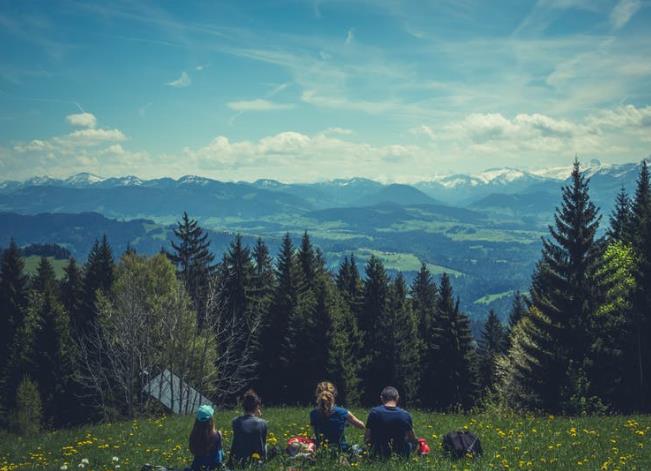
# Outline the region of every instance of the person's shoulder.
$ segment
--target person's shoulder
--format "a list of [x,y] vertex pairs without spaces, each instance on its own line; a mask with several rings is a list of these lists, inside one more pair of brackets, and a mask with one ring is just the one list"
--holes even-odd
[[406,410],[401,408],[397,408],[397,409],[401,414],[402,416],[411,420],[412,417],[410,413]]
[[347,415],[349,411],[344,407],[340,406],[336,406],[334,409],[335,413],[342,415]]
[[315,408],[310,411],[310,418],[314,418],[318,417],[319,413],[319,410]]

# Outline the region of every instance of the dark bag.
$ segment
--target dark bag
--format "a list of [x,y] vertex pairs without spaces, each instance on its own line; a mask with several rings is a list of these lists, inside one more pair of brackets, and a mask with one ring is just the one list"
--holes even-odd
[[446,452],[452,457],[458,459],[469,455],[476,457],[482,454],[482,449],[480,439],[469,431],[454,431],[444,435],[442,445],[445,452]]

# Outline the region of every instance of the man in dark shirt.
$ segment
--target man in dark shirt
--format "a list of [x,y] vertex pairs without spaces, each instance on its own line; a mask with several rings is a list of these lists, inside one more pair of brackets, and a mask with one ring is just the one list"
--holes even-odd
[[374,408],[370,411],[367,419],[365,439],[373,455],[383,458],[389,458],[393,452],[400,456],[406,457],[417,448],[418,444],[413,428],[411,414],[398,407],[399,395],[397,389],[391,386],[386,386],[380,396],[382,405]]

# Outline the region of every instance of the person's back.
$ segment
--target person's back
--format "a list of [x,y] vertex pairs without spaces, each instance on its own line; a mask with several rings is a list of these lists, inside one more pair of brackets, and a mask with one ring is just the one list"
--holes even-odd
[[347,446],[344,433],[347,422],[349,411],[342,407],[336,406],[329,410],[317,409],[312,410],[310,414],[310,422],[314,430],[318,447],[324,441],[328,442],[331,446],[342,447],[344,450]]
[[387,458],[393,453],[406,457],[415,447],[416,442],[411,415],[396,405],[399,397],[396,388],[386,387],[381,396],[383,405],[373,408],[368,415],[367,424],[367,441],[370,445],[372,454],[380,457]]
[[219,468],[223,461],[222,438],[221,433],[215,429],[214,420],[214,409],[208,405],[201,405],[197,411],[195,423],[192,430],[189,441],[189,449],[193,456],[193,461],[191,467],[192,471],[214,470]]
[[244,394],[243,405],[245,414],[232,420],[233,438],[230,453],[230,460],[232,465],[245,465],[251,461],[265,460],[267,455],[266,448],[267,422],[260,418],[261,413],[259,397],[251,390]]

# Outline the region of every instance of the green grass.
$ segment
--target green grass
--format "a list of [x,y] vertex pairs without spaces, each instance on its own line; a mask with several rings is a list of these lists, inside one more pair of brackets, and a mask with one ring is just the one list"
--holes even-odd
[[[38,266],[40,262],[41,256],[36,255],[32,255],[24,258],[25,266],[25,271],[27,274],[34,275],[37,273]],[[68,262],[68,260],[62,259],[56,259],[53,257],[46,257],[52,265],[55,275],[57,279],[62,279],[64,275],[64,269]]]
[[[413,415],[416,434],[429,440],[433,452],[428,457],[378,464],[365,458],[353,467],[367,471],[396,469],[411,470],[439,469],[478,470],[534,469],[539,470],[651,470],[651,416],[625,417],[620,416],[575,418],[482,414],[473,415],[435,414],[415,411]],[[192,460],[187,450],[187,439],[193,419],[185,417],[163,417],[45,433],[26,439],[0,434],[0,471],[39,469],[59,469],[65,462],[72,471],[85,458],[90,460],[86,470],[114,469],[112,458],[117,457],[122,470],[139,470],[143,463],[180,467]],[[440,448],[441,437],[448,431],[465,428],[474,431],[481,439],[485,454],[480,459],[454,462],[445,457]],[[288,436],[308,432],[308,408],[271,408],[264,411],[264,417],[269,421],[270,431],[282,447]],[[217,425],[224,432],[226,449],[231,437],[229,424],[236,411],[217,412]],[[305,467],[314,470],[351,469],[323,456],[315,466]],[[289,470],[285,457],[269,462],[265,469]],[[358,430],[347,430],[349,443],[361,443],[362,435]],[[366,414],[365,410],[353,410],[363,420]]]
[[486,295],[474,301],[474,304],[488,305],[497,300],[507,297],[512,296],[514,292],[513,290],[509,290],[504,292]]

